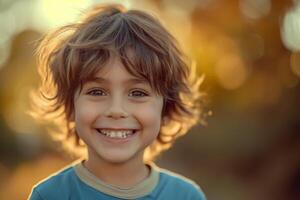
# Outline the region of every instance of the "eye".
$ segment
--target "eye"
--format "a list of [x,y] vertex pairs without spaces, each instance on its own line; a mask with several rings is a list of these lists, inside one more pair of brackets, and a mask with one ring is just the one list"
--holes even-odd
[[87,94],[93,96],[106,96],[107,95],[103,90],[99,89],[94,89],[90,90]]
[[142,97],[149,96],[146,92],[139,90],[134,90],[130,92],[129,95],[131,97]]

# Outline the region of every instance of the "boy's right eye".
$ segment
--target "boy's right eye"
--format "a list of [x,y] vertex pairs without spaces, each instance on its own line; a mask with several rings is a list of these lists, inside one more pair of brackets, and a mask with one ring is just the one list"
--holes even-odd
[[106,96],[106,94],[103,90],[99,89],[93,89],[89,91],[88,90],[87,94],[93,96]]

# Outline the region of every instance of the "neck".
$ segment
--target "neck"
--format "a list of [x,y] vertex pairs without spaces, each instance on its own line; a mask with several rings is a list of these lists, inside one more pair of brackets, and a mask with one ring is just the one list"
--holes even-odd
[[106,161],[102,159],[98,156],[92,156],[89,151],[88,155],[88,159],[84,162],[84,166],[99,179],[109,184],[125,188],[133,187],[143,180],[148,177],[150,171],[148,167],[144,164],[143,159],[143,155],[141,154],[138,159],[136,159],[124,162],[117,162],[115,163]]

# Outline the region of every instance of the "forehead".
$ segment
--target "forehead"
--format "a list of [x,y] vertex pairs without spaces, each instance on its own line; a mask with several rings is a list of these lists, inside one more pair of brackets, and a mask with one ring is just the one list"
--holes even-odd
[[136,84],[148,84],[149,82],[143,77],[138,75],[138,73],[134,73],[130,72],[129,71],[124,65],[121,60],[119,56],[111,56],[106,63],[106,64],[101,67],[99,67],[98,71],[91,76],[89,78],[87,81],[90,82],[105,83],[118,82]]

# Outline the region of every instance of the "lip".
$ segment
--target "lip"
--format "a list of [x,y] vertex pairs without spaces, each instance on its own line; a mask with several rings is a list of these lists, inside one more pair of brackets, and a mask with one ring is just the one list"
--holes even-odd
[[112,128],[104,127],[100,127],[95,129],[101,130],[102,129],[106,130],[119,131],[124,131],[131,130],[136,131],[139,129],[137,128]]
[[[95,130],[97,133],[101,138],[101,140],[106,141],[110,143],[118,143],[116,144],[126,143],[130,141],[138,135],[139,131],[138,129],[132,129],[116,128],[96,128]],[[125,138],[111,138],[104,135],[98,132],[100,131],[97,131],[101,129],[117,131],[121,131],[132,130],[135,132],[133,134]]]

